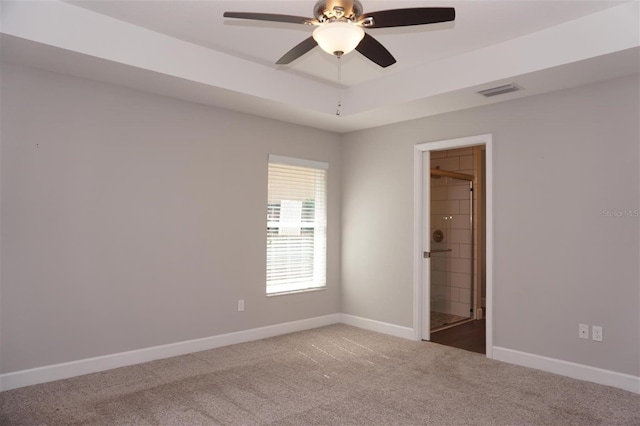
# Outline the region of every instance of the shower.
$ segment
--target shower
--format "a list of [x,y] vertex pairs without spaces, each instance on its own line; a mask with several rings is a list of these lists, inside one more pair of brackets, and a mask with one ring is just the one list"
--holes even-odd
[[430,306],[431,318],[431,332],[461,324],[477,318],[474,309],[475,304],[474,255],[474,175],[453,171],[443,170],[437,166],[431,169],[431,228],[429,233],[431,240],[431,268],[430,272],[431,294]]

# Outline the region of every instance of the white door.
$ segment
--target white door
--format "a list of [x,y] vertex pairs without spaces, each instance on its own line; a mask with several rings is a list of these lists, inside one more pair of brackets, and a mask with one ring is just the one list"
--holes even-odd
[[431,240],[430,236],[431,222],[431,205],[430,201],[431,197],[430,172],[430,150],[422,152],[422,171],[421,175],[422,187],[422,213],[420,219],[422,223],[421,232],[421,250],[420,257],[422,281],[421,285],[422,291],[420,307],[422,313],[421,340],[430,340],[431,320],[431,272],[432,260],[430,256],[424,255],[431,252]]

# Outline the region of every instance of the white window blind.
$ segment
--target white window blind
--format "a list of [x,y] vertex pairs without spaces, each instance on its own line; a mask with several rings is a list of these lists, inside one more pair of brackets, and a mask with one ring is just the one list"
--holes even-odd
[[283,293],[315,289],[326,286],[326,179],[328,164],[324,163],[279,156],[270,156],[268,171],[267,242],[266,290],[267,294]]

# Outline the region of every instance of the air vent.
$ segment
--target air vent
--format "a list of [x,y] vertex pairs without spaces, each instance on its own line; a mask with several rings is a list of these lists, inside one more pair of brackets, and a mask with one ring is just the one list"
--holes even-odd
[[504,85],[500,86],[479,91],[478,93],[486,97],[490,97],[499,95],[516,91],[522,90],[522,87],[514,83]]

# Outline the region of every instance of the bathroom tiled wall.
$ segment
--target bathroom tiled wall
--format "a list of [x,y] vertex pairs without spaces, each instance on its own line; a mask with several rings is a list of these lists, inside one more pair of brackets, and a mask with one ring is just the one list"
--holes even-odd
[[[470,193],[468,181],[443,177],[431,179],[431,249],[451,249],[450,252],[432,254],[431,267],[431,307],[432,311],[467,317],[471,316],[473,283],[473,261],[474,251],[473,244],[475,235],[472,234]],[[431,152],[431,167],[476,176],[476,156],[474,148],[463,148],[452,150]],[[439,243],[434,241],[432,232],[437,229],[443,230],[444,240]]]

